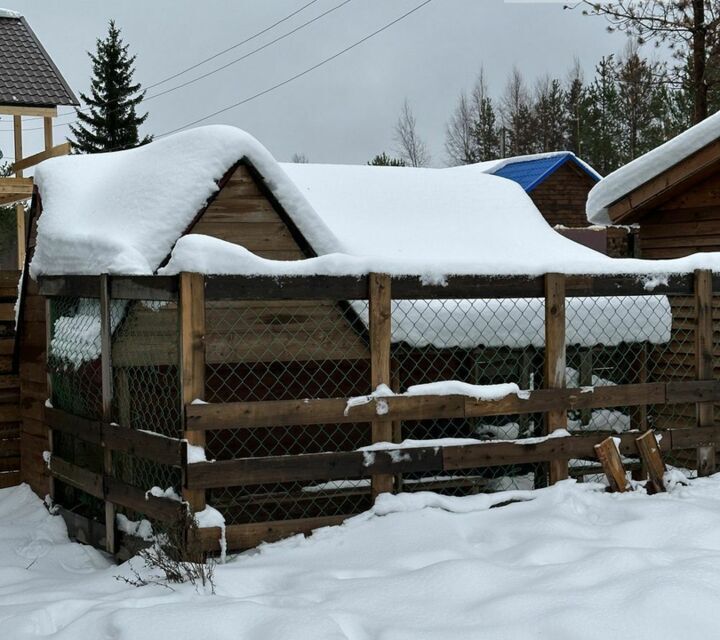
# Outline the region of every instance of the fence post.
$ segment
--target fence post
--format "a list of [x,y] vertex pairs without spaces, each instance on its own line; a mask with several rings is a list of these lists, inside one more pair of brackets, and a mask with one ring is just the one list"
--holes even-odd
[[[695,338],[696,380],[712,380],[714,372],[713,361],[712,276],[711,270],[695,270],[695,297],[696,325]],[[715,444],[707,444],[697,447],[697,471],[699,476],[706,476],[715,472]],[[696,403],[696,421],[698,427],[708,427],[713,425],[714,419],[714,406],[712,402]]]
[[[196,399],[205,399],[205,282],[203,274],[182,272],[180,276],[179,299],[180,329],[181,379],[181,396],[183,425],[185,420],[185,406]],[[206,505],[205,490],[200,489],[194,490],[183,489],[183,498],[187,501],[194,512],[203,510]],[[206,442],[205,433],[201,431],[189,431],[184,429],[183,437],[192,445],[205,447]]]
[[[373,391],[381,384],[391,385],[390,369],[391,365],[391,280],[389,275],[372,273],[368,275],[369,298],[369,321],[371,372],[371,386]],[[392,421],[384,420],[373,420],[372,425],[372,443],[392,441],[393,433],[393,426]],[[393,491],[393,476],[386,474],[372,476],[372,494],[374,498],[380,493]]]
[[[566,373],[566,348],[565,344],[566,324],[565,295],[565,275],[556,273],[547,273],[545,277],[545,351],[544,374],[545,389],[560,389],[565,387]],[[567,415],[565,410],[554,410],[546,413],[546,427],[548,435],[557,429],[567,429]],[[568,465],[567,460],[555,460],[550,462],[549,470],[550,474],[549,480],[551,484],[568,477]]]
[[[50,365],[52,336],[53,336],[52,305],[52,298],[45,298],[45,322],[46,344],[45,360],[46,374],[46,383],[47,399],[52,403],[53,399],[52,376]],[[53,430],[46,422],[48,446],[51,457],[54,452],[54,437]],[[55,489],[55,481],[54,477],[51,473],[48,477],[48,491],[51,498],[54,502],[56,496]]]
[[[102,411],[102,421],[106,423],[111,422],[112,414],[113,386],[111,352],[111,315],[109,275],[103,273],[100,277],[100,322],[101,356]],[[115,506],[106,499],[105,504],[106,552],[115,554]],[[103,472],[105,477],[112,476],[112,451],[103,444]]]

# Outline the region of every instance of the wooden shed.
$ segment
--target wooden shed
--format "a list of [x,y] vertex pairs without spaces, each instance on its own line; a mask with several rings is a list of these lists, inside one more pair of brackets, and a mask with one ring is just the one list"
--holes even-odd
[[547,222],[560,233],[572,240],[613,257],[633,257],[635,253],[635,239],[636,229],[627,225],[594,225],[588,221],[585,208],[589,192],[602,177],[591,166],[569,151],[555,152],[512,157],[469,165],[469,170],[478,170],[511,180],[517,183],[525,190]]
[[[131,151],[53,159],[37,169],[28,267],[19,319],[22,364],[32,375],[23,396],[28,478],[39,493],[48,490],[75,515],[105,513],[105,545],[113,550],[114,510],[161,520],[178,512],[170,496],[180,492],[197,512],[210,505],[222,512],[235,548],[338,521],[368,507],[377,491],[430,489],[458,494],[546,482],[545,460],[552,460],[551,480],[569,473],[567,459],[587,458],[598,435],[583,437],[570,447],[510,447],[503,455],[467,454],[483,443],[536,436],[562,428],[647,429],[661,404],[702,401],[697,387],[666,388],[673,373],[649,365],[670,340],[669,291],[695,292],[693,275],[682,275],[651,288],[637,278],[601,275],[623,272],[613,259],[563,238],[549,226],[522,188],[500,177],[445,169],[279,164],[250,135],[226,126],[189,131]],[[414,386],[452,380],[463,382],[480,395],[469,401],[456,395],[403,396]],[[362,450],[373,444],[404,441],[429,442],[414,453]],[[488,386],[509,382],[495,404],[482,396]],[[208,549],[217,544],[217,532],[205,532]],[[49,486],[42,454],[51,451]],[[393,390],[390,396],[371,395],[381,385]],[[576,274],[599,274],[566,279],[569,264]],[[456,445],[451,458],[442,453],[447,444]]]
[[[0,212],[4,218],[4,235],[0,243],[0,309],[0,487],[18,484],[21,479],[21,449],[27,461],[23,479],[32,480],[35,488],[41,493],[45,485],[42,466],[37,462],[47,444],[40,430],[33,428],[33,418],[38,418],[46,396],[43,389],[39,398],[32,398],[34,385],[45,378],[42,370],[31,371],[27,363],[18,371],[20,356],[15,347],[15,306],[20,271],[25,263],[26,229],[26,204],[33,192],[33,179],[23,173],[45,159],[68,153],[69,144],[53,145],[53,124],[60,105],[77,105],[77,99],[24,17],[16,11],[0,9],[0,116],[9,116],[13,129],[13,150],[3,149],[6,158],[11,160],[11,174],[0,178]],[[30,154],[24,134],[25,125],[36,127],[43,129],[43,149],[37,153]],[[25,402],[20,406],[18,372],[24,380]],[[25,437],[20,439],[20,414],[27,418]],[[31,321],[36,311],[30,303],[26,312],[26,320]],[[38,355],[25,351],[31,362]]]
[[[663,260],[680,258],[694,254],[720,251],[720,114],[716,114],[614,172],[601,181],[590,194],[587,205],[588,219],[599,224],[639,224],[638,245],[640,257],[651,260]],[[695,315],[694,301],[687,296],[671,297],[674,322],[673,333],[678,336],[692,326],[691,317]],[[667,355],[666,365],[684,369],[687,376],[693,375],[694,359],[698,357],[696,346],[689,350],[685,346],[675,345]],[[718,336],[720,300],[714,297],[714,336]],[[684,417],[689,424],[696,420],[694,413],[689,411]],[[716,337],[711,346],[717,355],[720,348]],[[709,377],[718,376],[718,368],[705,372]],[[699,417],[701,421],[712,421],[713,415]]]

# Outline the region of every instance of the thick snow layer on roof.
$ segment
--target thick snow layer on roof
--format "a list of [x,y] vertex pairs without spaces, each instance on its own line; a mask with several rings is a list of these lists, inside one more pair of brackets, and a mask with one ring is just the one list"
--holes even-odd
[[[192,269],[209,273],[287,274],[387,272],[393,274],[415,274],[435,280],[449,274],[541,274],[547,272],[580,273],[677,273],[701,267],[720,269],[720,253],[675,261],[614,260],[559,235],[547,224],[527,194],[514,182],[468,168],[426,169],[340,165],[278,164],[266,149],[250,135],[233,127],[214,125],[176,134],[136,149],[106,154],[67,156],[41,163],[35,174],[43,206],[35,254],[30,269],[31,276],[55,274],[153,274],[175,247],[166,273]],[[235,163],[245,159],[256,167],[270,189],[320,258],[293,262],[274,262],[261,259],[234,245],[182,235],[218,188],[217,183]]]
[[310,240],[323,244],[325,228],[309,209],[267,150],[250,135],[234,127],[215,125],[183,132],[135,149],[104,154],[67,156],[49,160],[36,168],[35,178],[42,200],[43,212],[38,225],[37,247],[30,269],[31,276],[51,274],[150,274],[154,272],[206,202],[217,190],[217,182],[240,159],[247,158],[255,165],[270,185],[304,220],[303,228]]
[[611,224],[607,211],[609,206],[632,191],[714,141],[720,138],[720,111],[674,138],[616,170],[600,181],[591,191],[588,198],[586,209],[588,221],[598,224]]
[[13,18],[18,19],[22,17],[21,13],[12,9],[0,8],[0,18]]

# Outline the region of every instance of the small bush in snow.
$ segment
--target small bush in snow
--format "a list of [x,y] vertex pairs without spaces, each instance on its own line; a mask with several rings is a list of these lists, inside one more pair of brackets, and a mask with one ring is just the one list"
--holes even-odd
[[215,594],[214,573],[215,561],[203,551],[199,540],[197,523],[193,511],[187,510],[186,515],[177,523],[166,526],[156,532],[152,544],[138,550],[136,554],[144,563],[145,572],[130,564],[132,576],[116,576],[117,579],[138,587],[154,584],[171,588],[172,584],[190,583],[197,589]]

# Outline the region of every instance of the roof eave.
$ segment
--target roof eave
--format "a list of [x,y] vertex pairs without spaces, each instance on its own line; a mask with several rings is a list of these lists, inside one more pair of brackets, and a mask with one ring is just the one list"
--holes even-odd
[[675,196],[682,190],[700,182],[720,169],[720,140],[715,140],[697,151],[668,168],[622,196],[607,206],[608,215],[613,224],[626,224],[636,222],[653,208]]

